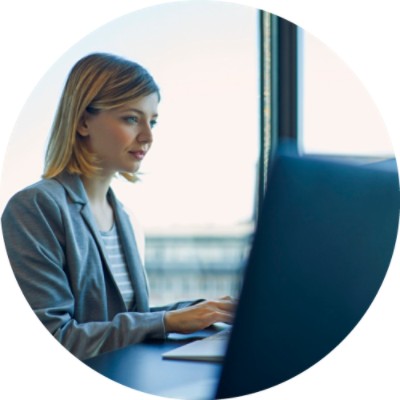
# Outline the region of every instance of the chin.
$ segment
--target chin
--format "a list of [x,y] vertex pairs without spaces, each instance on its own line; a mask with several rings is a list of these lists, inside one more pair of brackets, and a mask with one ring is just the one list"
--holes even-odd
[[124,168],[119,171],[120,174],[134,174],[138,173],[139,169],[139,166],[131,168]]

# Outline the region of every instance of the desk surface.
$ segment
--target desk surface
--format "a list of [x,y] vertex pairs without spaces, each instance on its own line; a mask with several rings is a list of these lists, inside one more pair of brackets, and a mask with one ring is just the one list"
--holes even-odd
[[165,352],[194,340],[208,336],[217,331],[213,328],[190,335],[170,334],[167,341],[150,341],[130,346],[95,357],[85,361],[87,365],[101,374],[117,382],[131,388],[147,393],[165,397],[172,397],[178,399],[197,399],[206,400],[214,397],[222,366],[221,363],[191,361],[163,360],[161,355]]

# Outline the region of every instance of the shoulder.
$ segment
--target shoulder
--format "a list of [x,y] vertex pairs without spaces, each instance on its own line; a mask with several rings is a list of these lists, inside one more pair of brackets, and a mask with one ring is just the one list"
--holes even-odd
[[65,191],[61,184],[54,179],[43,179],[19,191],[11,197],[6,206],[5,211],[12,209],[22,209],[27,210],[32,209],[36,209],[44,207],[48,208],[48,207],[64,202],[66,197]]
[[62,196],[67,197],[62,194],[63,189],[61,185],[52,179],[48,180],[44,179],[19,191],[8,202],[1,216],[1,222],[5,237],[12,238],[16,238],[17,231],[22,236],[27,235],[29,231],[35,237],[39,237],[44,227],[54,232],[62,226],[66,207],[66,201],[62,200]]
[[36,198],[46,197],[48,196],[54,198],[61,197],[65,197],[65,191],[63,187],[57,180],[53,179],[43,179],[23,189],[18,192],[12,197],[10,201],[14,199],[30,199],[31,201]]

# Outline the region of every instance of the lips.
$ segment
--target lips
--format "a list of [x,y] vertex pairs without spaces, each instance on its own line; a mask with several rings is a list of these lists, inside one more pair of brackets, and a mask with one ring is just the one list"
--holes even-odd
[[142,150],[139,150],[135,151],[129,151],[129,155],[130,154],[136,159],[140,161],[145,157],[146,153],[146,152]]

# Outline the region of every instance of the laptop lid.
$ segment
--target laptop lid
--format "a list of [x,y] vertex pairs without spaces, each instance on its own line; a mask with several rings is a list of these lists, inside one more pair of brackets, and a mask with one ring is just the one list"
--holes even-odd
[[263,390],[288,380],[315,364],[337,346],[350,332],[364,315],[381,286],[391,259],[397,234],[399,214],[399,184],[395,160],[364,165],[279,153],[272,164],[263,206],[245,274],[235,321],[216,394],[217,398],[237,397]]

